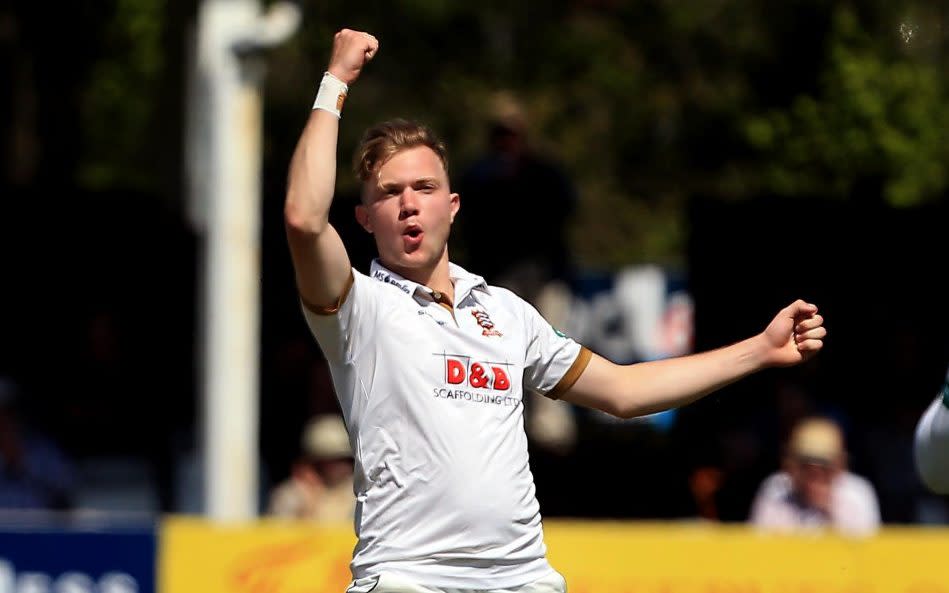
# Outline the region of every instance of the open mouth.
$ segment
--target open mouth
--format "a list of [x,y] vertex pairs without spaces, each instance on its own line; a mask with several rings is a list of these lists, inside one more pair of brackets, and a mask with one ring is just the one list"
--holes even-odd
[[417,226],[410,226],[403,231],[403,239],[407,246],[414,248],[419,246],[423,238],[424,234],[423,230]]

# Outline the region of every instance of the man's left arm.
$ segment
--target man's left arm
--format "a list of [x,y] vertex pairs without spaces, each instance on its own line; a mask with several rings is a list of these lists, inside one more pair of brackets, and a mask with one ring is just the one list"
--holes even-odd
[[764,368],[795,365],[813,356],[822,348],[826,330],[815,305],[799,300],[781,310],[762,333],[727,347],[688,356],[628,365],[617,365],[595,354],[583,372],[563,398],[568,402],[597,409],[621,418],[632,418],[686,405],[716,390]]

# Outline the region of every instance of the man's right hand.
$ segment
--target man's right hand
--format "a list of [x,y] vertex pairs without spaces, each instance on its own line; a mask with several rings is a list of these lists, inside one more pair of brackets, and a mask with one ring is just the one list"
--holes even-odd
[[344,29],[335,34],[332,53],[329,63],[328,70],[332,75],[348,85],[352,84],[359,76],[362,69],[377,53],[379,46],[378,40],[368,33]]
[[[322,109],[314,109],[305,127],[291,161],[284,212],[288,240],[301,299],[317,312],[327,312],[340,305],[353,275],[349,258],[341,238],[329,222],[329,214],[335,189],[337,162],[336,158],[339,120],[337,114],[331,114]],[[355,81],[366,64],[377,52],[379,44],[373,36],[363,32],[343,30],[335,35],[331,57],[327,69],[329,73],[348,85]],[[335,97],[339,108],[339,97]]]

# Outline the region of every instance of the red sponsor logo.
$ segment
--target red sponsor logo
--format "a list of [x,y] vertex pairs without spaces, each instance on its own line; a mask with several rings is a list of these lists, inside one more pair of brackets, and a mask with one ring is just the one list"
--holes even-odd
[[472,388],[483,389],[491,389],[501,391],[509,390],[511,386],[509,375],[504,363],[472,362],[470,358],[445,356],[446,382],[453,385],[461,385],[466,384]]
[[479,326],[483,328],[483,336],[496,336],[500,337],[503,335],[499,331],[494,329],[495,325],[491,320],[486,312],[482,310],[472,310],[472,314],[475,318]]

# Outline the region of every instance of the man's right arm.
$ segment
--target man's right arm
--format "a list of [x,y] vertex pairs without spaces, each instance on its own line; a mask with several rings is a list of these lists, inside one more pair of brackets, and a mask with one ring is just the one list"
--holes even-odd
[[[290,250],[294,265],[297,285],[302,300],[311,307],[331,309],[339,305],[351,278],[351,264],[342,241],[328,219],[335,186],[336,158],[339,118],[332,113],[322,109],[313,109],[295,150],[290,167],[284,214]],[[349,86],[354,82],[365,65],[378,51],[378,40],[366,33],[344,30],[336,34],[328,72]]]

